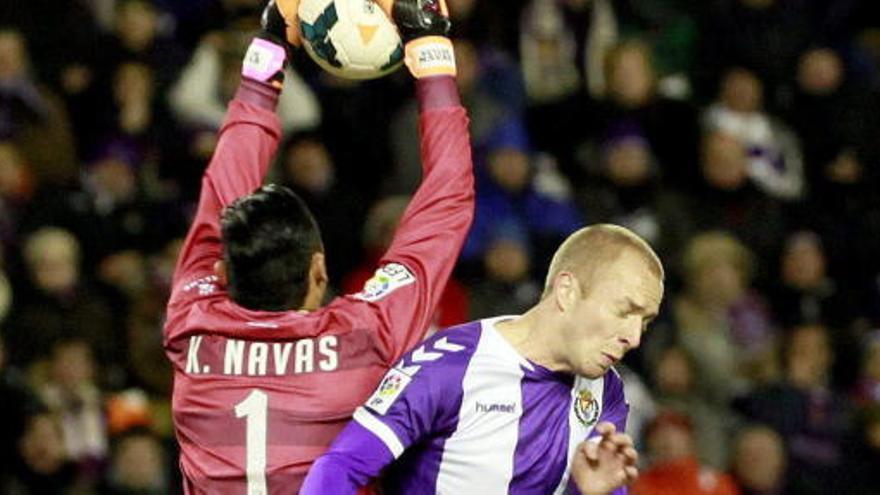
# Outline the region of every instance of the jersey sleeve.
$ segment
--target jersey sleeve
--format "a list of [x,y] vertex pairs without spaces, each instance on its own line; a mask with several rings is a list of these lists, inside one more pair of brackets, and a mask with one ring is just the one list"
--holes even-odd
[[395,367],[388,371],[370,398],[355,411],[353,420],[336,439],[331,447],[310,471],[301,494],[337,493],[342,494],[354,493],[357,488],[365,484],[412,445],[432,436],[450,433],[455,428],[462,397],[461,381],[473,351],[473,343],[441,333],[406,355]]
[[454,79],[449,76],[419,80],[417,88],[420,104],[420,138],[423,167],[423,180],[403,216],[390,247],[381,259],[378,271],[354,297],[368,302],[379,321],[377,337],[382,351],[389,363],[395,362],[400,356],[423,338],[456,261],[473,218],[474,202],[474,180],[466,111],[459,103]]
[[383,468],[394,460],[394,455],[378,437],[357,422],[352,420],[340,434],[329,450],[312,465],[300,491],[300,495],[320,495],[330,493],[337,495],[356,495],[360,487],[366,486],[370,479],[376,477]]
[[274,111],[278,97],[278,90],[266,84],[243,78],[235,98],[230,102],[225,120],[219,133],[218,143],[212,158],[203,176],[200,197],[195,217],[180,253],[174,275],[172,303],[181,295],[180,285],[200,277],[210,276],[213,272],[213,266],[222,256],[219,220],[222,209],[236,199],[252,192],[261,185],[278,146],[281,132],[280,123]]

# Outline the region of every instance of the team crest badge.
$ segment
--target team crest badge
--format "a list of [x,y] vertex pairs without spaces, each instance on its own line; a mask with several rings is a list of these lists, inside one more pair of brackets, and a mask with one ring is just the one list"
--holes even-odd
[[598,402],[590,390],[580,390],[573,404],[575,414],[579,421],[585,426],[592,426],[597,422],[600,410]]

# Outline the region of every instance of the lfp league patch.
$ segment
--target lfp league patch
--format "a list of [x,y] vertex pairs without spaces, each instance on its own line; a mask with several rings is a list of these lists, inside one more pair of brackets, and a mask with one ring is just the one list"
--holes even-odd
[[401,287],[414,283],[416,279],[406,267],[397,263],[389,263],[376,271],[373,277],[366,282],[362,291],[354,296],[359,299],[370,302],[378,300],[390,294]]
[[386,375],[372,396],[367,401],[365,405],[377,414],[384,415],[408,385],[412,379],[402,371],[392,367]]

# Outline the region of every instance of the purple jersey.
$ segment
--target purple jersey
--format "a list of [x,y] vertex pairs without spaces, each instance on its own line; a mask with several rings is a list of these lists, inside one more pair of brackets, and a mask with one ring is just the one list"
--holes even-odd
[[386,465],[397,459],[386,482],[389,493],[450,494],[560,494],[577,492],[569,481],[571,458],[580,442],[593,436],[594,426],[603,420],[614,423],[619,431],[624,431],[628,407],[624,399],[622,379],[613,371],[595,380],[550,371],[525,359],[495,330],[495,323],[512,317],[502,317],[474,322],[440,332],[407,354],[387,375],[326,454],[313,466],[301,494],[355,493],[355,488],[364,484]]

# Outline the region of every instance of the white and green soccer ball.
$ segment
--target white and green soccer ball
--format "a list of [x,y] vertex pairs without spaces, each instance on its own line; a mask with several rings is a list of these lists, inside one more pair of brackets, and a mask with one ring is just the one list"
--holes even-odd
[[381,8],[372,0],[301,0],[298,9],[299,24],[304,47],[313,60],[325,70],[337,76],[349,79],[374,79],[393,72],[402,64],[404,52],[402,42],[396,27]]

